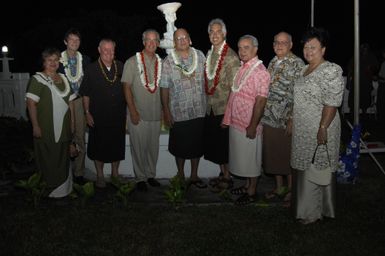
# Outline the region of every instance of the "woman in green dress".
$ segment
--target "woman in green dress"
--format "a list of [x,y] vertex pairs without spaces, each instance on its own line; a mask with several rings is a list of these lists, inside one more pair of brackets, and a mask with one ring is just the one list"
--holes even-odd
[[72,138],[71,127],[71,114],[72,104],[70,103],[76,96],[72,92],[68,82],[64,75],[57,73],[59,65],[60,52],[56,49],[50,48],[42,51],[43,68],[43,72],[38,72],[30,78],[26,96],[29,115],[33,130],[35,158],[38,170],[42,173],[42,178],[47,184],[49,197],[63,197],[68,195],[72,190],[72,179],[70,169],[70,159],[69,146]]

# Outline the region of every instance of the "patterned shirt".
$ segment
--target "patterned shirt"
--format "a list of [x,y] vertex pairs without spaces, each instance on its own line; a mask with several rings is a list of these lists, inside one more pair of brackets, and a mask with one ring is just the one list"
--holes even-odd
[[295,81],[299,76],[303,66],[304,66],[304,61],[292,53],[290,53],[280,61],[276,55],[269,64],[268,69],[271,76],[271,81],[267,100],[263,116],[261,122],[275,128],[286,128],[286,124],[288,120],[292,115],[293,101],[293,89]]
[[[229,47],[227,53],[223,60],[222,67],[219,73],[219,82],[215,91],[213,95],[207,95],[207,108],[206,113],[209,115],[212,110],[215,115],[222,115],[224,114],[234,77],[238,69],[239,69],[240,63],[238,55]],[[217,52],[213,52],[211,59],[211,67],[214,67],[216,62],[220,56]],[[208,81],[208,88],[213,87],[214,79]]]
[[[254,58],[243,64],[237,74],[234,80],[234,84],[243,85],[238,92],[233,90],[230,95],[223,120],[223,124],[232,126],[242,132],[246,132],[246,129],[249,125],[251,120],[256,99],[257,96],[267,97],[270,83],[270,75],[263,64],[261,63],[252,70],[250,70],[259,60],[256,56]],[[259,122],[257,129],[257,135],[261,134],[262,130],[262,127]],[[250,74],[247,78],[247,74]]]
[[[169,89],[169,107],[174,121],[185,121],[194,119],[205,116],[206,108],[206,99],[204,85],[204,70],[205,56],[201,51],[197,50],[197,67],[193,74],[189,76],[184,75],[180,69],[175,63],[171,54],[166,57],[162,65],[162,71],[160,83],[160,87]],[[191,49],[190,51],[188,59],[180,59],[182,67],[191,67],[193,60],[193,55]]]

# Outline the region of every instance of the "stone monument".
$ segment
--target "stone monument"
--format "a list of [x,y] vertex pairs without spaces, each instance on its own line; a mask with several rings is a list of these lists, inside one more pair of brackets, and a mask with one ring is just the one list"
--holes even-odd
[[165,18],[167,22],[167,30],[165,34],[164,32],[164,39],[162,39],[160,43],[160,47],[166,50],[167,54],[169,54],[172,48],[173,50],[174,46],[173,39],[173,34],[176,29],[175,25],[174,24],[176,19],[176,13],[177,9],[181,6],[181,3],[177,2],[170,2],[172,3],[167,3],[157,6],[157,9],[161,11],[165,16]]

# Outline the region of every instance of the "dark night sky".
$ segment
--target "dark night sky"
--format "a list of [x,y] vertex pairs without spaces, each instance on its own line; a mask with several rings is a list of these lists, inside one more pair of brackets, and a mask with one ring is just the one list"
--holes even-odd
[[[0,35],[0,44],[9,46],[10,51],[9,56],[15,58],[10,67],[12,72],[34,72],[40,69],[38,62],[41,50],[48,46],[54,46],[62,50],[64,49],[63,36],[68,27],[78,27],[82,33],[82,40],[81,51],[95,59],[97,55],[97,44],[102,37],[110,37],[117,41],[117,58],[124,62],[130,56],[141,49],[141,33],[148,28],[156,28],[162,35],[166,30],[166,22],[163,15],[156,7],[160,4],[169,1],[139,0],[135,2],[128,0],[125,4],[132,7],[120,8],[122,4],[117,1],[109,1],[104,5],[98,6],[94,4],[90,7],[83,3],[71,6],[53,7],[52,2],[19,4],[2,12],[0,16],[2,27]],[[181,0],[182,5],[177,12],[177,19],[175,23],[176,27],[185,27],[190,33],[194,46],[206,53],[210,46],[207,33],[208,22],[213,18],[222,18],[226,23],[228,32],[227,40],[233,49],[237,49],[236,44],[239,37],[245,34],[255,35],[259,41],[259,57],[267,64],[273,56],[272,43],[274,34],[282,30],[287,31],[293,35],[294,45],[293,52],[302,57],[302,52],[300,42],[301,36],[305,29],[310,26],[310,10],[311,0],[243,1],[233,1],[233,5],[226,1],[208,0],[204,1],[190,0]],[[347,61],[353,55],[354,33],[354,0],[315,0],[315,26],[322,26],[329,30],[331,37],[330,45],[327,50],[327,58],[345,68]],[[375,50],[385,46],[384,36],[380,36],[379,31],[383,31],[384,22],[380,23],[382,13],[384,6],[378,3],[382,1],[367,1],[361,0],[360,6],[361,34],[361,42],[369,42]]]

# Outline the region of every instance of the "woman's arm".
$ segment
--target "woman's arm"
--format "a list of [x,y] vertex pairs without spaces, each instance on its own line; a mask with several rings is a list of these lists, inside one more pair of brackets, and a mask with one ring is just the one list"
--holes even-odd
[[38,122],[37,115],[37,102],[36,102],[29,98],[27,98],[27,106],[29,114],[33,129],[33,136],[36,138],[41,138],[42,134],[41,129]]
[[327,129],[334,118],[336,114],[337,110],[337,108],[336,107],[328,106],[324,106],[322,112],[322,114],[318,132],[317,135],[317,143],[320,144],[326,144],[327,142]]

